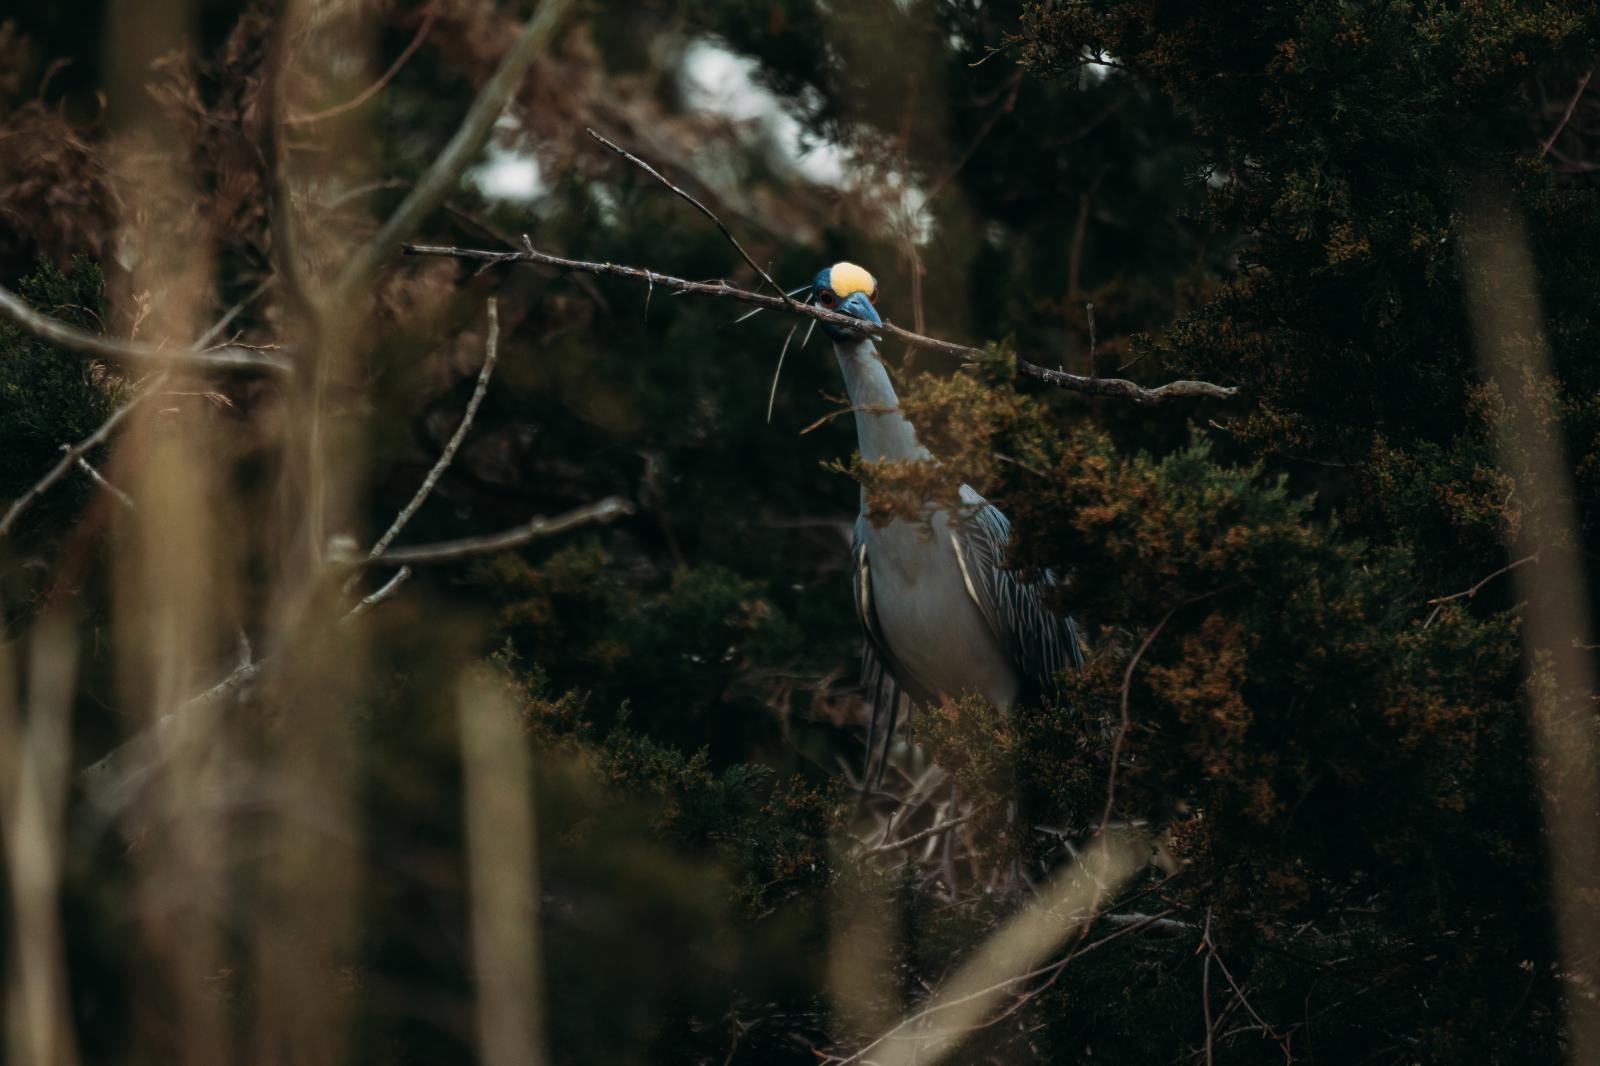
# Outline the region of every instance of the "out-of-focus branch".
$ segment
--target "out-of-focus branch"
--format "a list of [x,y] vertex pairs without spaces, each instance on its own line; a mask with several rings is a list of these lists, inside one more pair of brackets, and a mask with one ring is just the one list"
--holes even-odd
[[432,492],[443,473],[448,468],[465,437],[486,394],[488,383],[497,362],[499,326],[497,299],[491,297],[487,302],[488,331],[485,348],[485,358],[473,393],[469,400],[459,425],[412,498],[396,517],[388,529],[373,546],[369,553],[369,558],[375,559],[383,555]]
[[[82,771],[79,779],[101,816],[109,818],[124,810],[160,767],[163,736],[180,716],[217,711],[228,698],[242,691],[260,678],[267,660],[246,660],[208,690],[188,700]],[[518,546],[594,522],[605,522],[632,512],[632,505],[617,497],[609,497],[550,519],[539,517],[516,529],[486,536],[399,549],[378,558],[360,557],[352,563],[357,567],[379,562],[407,564],[444,562]],[[410,565],[403,565],[393,578],[350,610],[343,620],[354,621],[387,599],[412,575]]]
[[1536,158],[1542,160],[1550,151],[1556,140],[1569,122],[1580,100],[1594,73],[1593,68],[1583,74],[1576,85],[1575,90],[1561,118],[1546,140],[1542,144],[1539,152]]
[[286,375],[292,369],[289,363],[267,352],[235,346],[206,349],[195,347],[168,349],[153,345],[104,337],[82,331],[36,311],[10,290],[0,287],[0,316],[38,338],[73,352],[121,363],[130,363],[211,372],[252,371]]
[[299,126],[313,124],[357,108],[377,94],[393,79],[419,48],[431,30],[438,16],[437,8],[430,7],[426,12],[417,33],[395,61],[374,83],[353,98],[345,102],[311,114],[284,117],[283,124],[289,126]]
[[748,253],[718,216],[697,199],[667,179],[649,164],[590,128],[586,128],[589,135],[609,149],[640,168],[687,202],[712,222],[750,267],[787,303],[793,303],[786,291]]
[[389,550],[381,557],[371,557],[358,561],[356,565],[387,563],[414,565],[452,562],[463,558],[507,550],[587,524],[609,522],[619,517],[633,513],[632,503],[612,495],[594,503],[575,508],[553,518],[537,516],[527,523],[498,533]]
[[544,0],[487,83],[483,86],[454,135],[396,210],[346,266],[331,293],[335,305],[351,296],[373,276],[398,245],[409,237],[426,217],[455,187],[462,173],[481,149],[494,124],[518,88],[529,66],[545,46],[559,21],[570,6],[571,0]]
[[64,477],[82,457],[107,440],[115,430],[138,405],[157,392],[166,378],[163,374],[111,414],[95,431],[76,444],[64,448],[62,458],[21,496],[14,501],[0,520],[0,536],[7,535],[20,515],[46,491]]
[[[646,269],[611,263],[579,260],[539,252],[525,239],[522,250],[504,251],[415,244],[405,244],[405,254],[448,257],[492,263],[530,262],[571,271],[628,279],[681,292],[731,299],[767,309],[782,310],[859,333],[870,332],[893,337],[909,345],[966,360],[984,355],[981,350],[970,346],[918,334],[887,322],[869,327],[859,319],[812,305],[738,288],[724,281],[696,282]],[[1157,403],[1176,398],[1231,398],[1238,390],[1201,381],[1180,380],[1149,389],[1126,379],[1089,377],[1043,368],[1019,357],[1017,361],[1020,371],[1053,385],[1085,394],[1118,397],[1141,403]]]

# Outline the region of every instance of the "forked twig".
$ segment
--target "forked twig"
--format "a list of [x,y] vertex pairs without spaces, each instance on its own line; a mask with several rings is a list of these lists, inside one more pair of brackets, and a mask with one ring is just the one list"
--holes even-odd
[[686,201],[712,222],[752,269],[789,303],[793,302],[784,289],[747,252],[720,218],[700,201],[665,177],[651,165],[608,139],[592,128],[586,128],[586,132],[604,146],[640,168],[664,185],[675,194]]

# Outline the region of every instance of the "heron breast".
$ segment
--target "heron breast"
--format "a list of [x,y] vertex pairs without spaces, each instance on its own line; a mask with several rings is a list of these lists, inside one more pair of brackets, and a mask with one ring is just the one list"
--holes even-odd
[[951,698],[979,693],[998,706],[1010,706],[1018,692],[1019,678],[973,599],[961,572],[942,512],[934,516],[932,537],[918,524],[898,521],[868,533],[868,555],[871,562],[872,598],[881,630],[900,669],[922,688]]

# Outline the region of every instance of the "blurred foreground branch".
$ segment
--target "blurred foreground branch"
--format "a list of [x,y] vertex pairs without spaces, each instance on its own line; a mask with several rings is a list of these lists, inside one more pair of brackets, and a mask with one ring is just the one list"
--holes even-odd
[[209,371],[261,371],[284,375],[292,369],[289,363],[270,353],[250,348],[231,346],[209,349],[194,347],[176,349],[95,335],[75,328],[36,311],[10,290],[0,286],[0,315],[35,337],[76,353],[119,363],[146,363],[168,368],[191,369]]
[[[259,678],[267,662],[246,660],[215,685],[166,714],[152,727],[140,733],[80,772],[80,780],[102,814],[109,815],[126,808],[130,801],[162,765],[162,740],[178,717],[216,710],[231,696],[237,694]],[[439,563],[500,551],[595,522],[605,522],[633,512],[632,504],[614,495],[551,518],[538,516],[524,525],[499,533],[394,550],[381,557],[362,556],[350,565]],[[392,595],[409,574],[409,565],[403,565],[399,574],[348,612],[346,618],[357,618]]]
[[348,263],[333,288],[332,305],[336,305],[358,291],[378,270],[397,244],[409,237],[429,214],[457,185],[463,172],[478,154],[494,125],[517,91],[530,65],[543,49],[570,4],[570,0],[544,0],[491,77],[478,94],[458,130],[394,212]]

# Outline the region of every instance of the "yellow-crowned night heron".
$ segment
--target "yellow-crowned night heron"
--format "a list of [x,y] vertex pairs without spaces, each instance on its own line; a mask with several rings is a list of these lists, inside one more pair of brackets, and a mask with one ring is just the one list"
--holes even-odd
[[[999,708],[1059,694],[1061,672],[1082,663],[1081,641],[1074,621],[1044,608],[1040,592],[1056,582],[1049,572],[1037,583],[1022,583],[1003,563],[1011,532],[1007,518],[968,485],[960,486],[961,506],[952,510],[928,503],[930,525],[899,519],[877,528],[866,518],[864,489],[852,546],[855,608],[864,633],[863,678],[872,706],[867,739],[865,788],[877,788],[903,707],[977,692]],[[894,387],[870,337],[826,324],[855,414],[860,455],[867,460],[899,461],[932,458],[900,411]],[[878,325],[877,281],[856,264],[840,262],[817,273],[811,295],[817,305]]]

